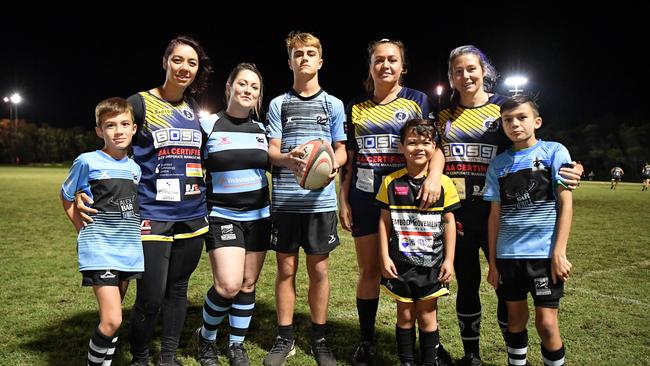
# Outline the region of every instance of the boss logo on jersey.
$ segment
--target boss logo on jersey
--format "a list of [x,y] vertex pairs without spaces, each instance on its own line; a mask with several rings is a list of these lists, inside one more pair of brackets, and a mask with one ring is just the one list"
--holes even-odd
[[443,150],[445,157],[455,158],[462,161],[476,161],[485,163],[489,163],[496,155],[497,151],[497,147],[493,145],[474,143],[450,143],[443,145]]
[[198,195],[201,193],[199,184],[185,184],[185,195],[187,196]]
[[484,120],[483,124],[486,129],[487,132],[496,132],[499,130],[500,122],[500,118],[494,117],[486,117]]
[[184,109],[183,108],[182,113],[185,117],[186,118],[190,120],[194,120],[194,113],[189,109]]
[[382,134],[378,135],[360,136],[356,138],[360,150],[365,149],[390,149],[397,150],[399,142],[399,136],[394,135],[390,134]]
[[152,132],[154,143],[154,147],[157,148],[171,146],[187,146],[199,148],[201,145],[201,132],[193,129],[171,128],[167,128],[165,129],[160,129]]
[[401,123],[405,122],[409,117],[409,115],[406,111],[399,109],[395,111],[393,115],[394,120]]

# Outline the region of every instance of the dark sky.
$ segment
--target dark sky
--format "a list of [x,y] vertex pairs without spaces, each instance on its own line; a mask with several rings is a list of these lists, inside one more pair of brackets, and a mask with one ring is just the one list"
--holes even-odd
[[[577,124],[593,120],[608,114],[615,114],[625,118],[647,114],[647,55],[646,22],[637,9],[590,9],[600,15],[586,16],[586,11],[518,9],[451,8],[415,21],[417,10],[409,9],[409,15],[398,13],[397,7],[381,6],[377,2],[377,10],[365,15],[316,14],[286,15],[280,18],[263,17],[265,10],[255,8],[255,16],[242,12],[224,11],[217,15],[175,21],[168,13],[166,23],[142,20],[143,16],[121,17],[94,20],[90,17],[4,18],[0,59],[0,97],[19,90],[25,101],[19,105],[19,116],[35,123],[47,123],[53,126],[93,125],[95,103],[107,97],[128,95],[162,84],[165,76],[161,66],[162,53],[169,39],[180,33],[192,34],[202,42],[215,67],[208,93],[198,97],[198,102],[215,111],[222,107],[225,78],[232,67],[240,61],[256,62],[265,79],[265,103],[291,86],[292,75],[288,69],[284,39],[289,31],[295,29],[313,32],[322,39],[324,50],[324,66],[320,74],[321,86],[346,102],[362,91],[362,82],[366,76],[366,48],[369,41],[384,38],[400,39],[406,44],[409,70],[405,85],[433,94],[436,83],[446,85],[444,99],[449,91],[446,79],[447,57],[452,48],[465,44],[474,44],[486,52],[503,77],[518,71],[526,74],[530,81],[524,88],[527,93],[538,94],[545,122]],[[9,106],[3,103],[0,116],[9,117]],[[495,91],[507,94],[503,79]]]

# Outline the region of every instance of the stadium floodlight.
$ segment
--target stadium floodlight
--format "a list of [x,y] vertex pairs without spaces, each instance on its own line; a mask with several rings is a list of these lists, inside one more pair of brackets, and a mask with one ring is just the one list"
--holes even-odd
[[202,110],[198,111],[200,112],[198,113],[200,118],[205,118],[209,116],[210,116],[210,112],[207,110],[202,109]]
[[513,88],[508,91],[514,94],[513,95],[513,96],[517,95],[524,90],[519,87],[525,85],[528,81],[526,77],[518,75],[515,76],[507,77],[505,80],[505,84],[512,87]]

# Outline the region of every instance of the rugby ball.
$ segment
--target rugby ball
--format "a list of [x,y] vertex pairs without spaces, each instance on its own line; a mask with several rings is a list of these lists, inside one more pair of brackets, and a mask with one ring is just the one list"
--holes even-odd
[[328,178],[333,170],[334,156],[334,152],[331,146],[327,141],[320,139],[316,139],[307,142],[300,146],[304,150],[302,158],[306,163],[304,171],[295,175],[298,183],[302,188],[310,190],[317,190],[322,188],[329,183]]

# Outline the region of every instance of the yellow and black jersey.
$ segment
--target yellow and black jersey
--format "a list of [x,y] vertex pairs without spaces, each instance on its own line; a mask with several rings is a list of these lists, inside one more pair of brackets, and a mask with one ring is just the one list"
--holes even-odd
[[406,264],[427,267],[435,267],[441,265],[443,258],[443,245],[444,223],[442,218],[444,214],[460,207],[459,197],[452,181],[445,175],[441,175],[441,195],[437,202],[423,212],[419,208],[420,200],[416,198],[424,178],[413,178],[408,176],[406,167],[387,176],[383,181],[376,198],[382,208],[390,211],[392,230],[389,247],[389,252],[392,260]]
[[505,102],[506,98],[495,94],[490,97],[485,105],[470,108],[458,105],[443,109],[439,112],[436,123],[441,139],[441,145],[446,159],[444,174],[452,179],[462,202],[462,209],[458,211],[459,216],[463,216],[463,225],[470,226],[474,224],[484,226],[484,221],[489,212],[489,205],[482,200],[486,174],[489,163],[498,154],[504,151],[510,146],[511,142],[504,133],[500,116],[500,106]]
[[398,93],[396,98],[389,103],[379,104],[373,101],[372,96],[365,95],[354,100],[348,104],[346,113],[347,117],[346,126],[348,138],[347,143],[347,149],[355,152],[355,157],[352,164],[353,167],[351,189],[364,192],[371,200],[377,192],[383,177],[405,166],[404,156],[398,151],[399,135],[400,130],[406,121],[415,118],[428,118],[431,108],[431,104],[427,95],[419,91],[404,87]]

